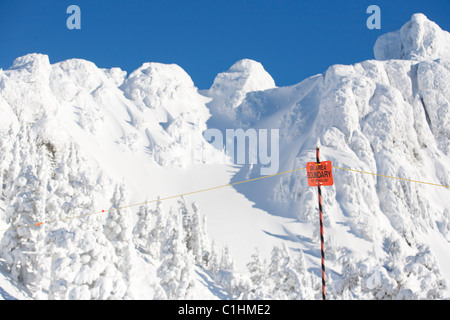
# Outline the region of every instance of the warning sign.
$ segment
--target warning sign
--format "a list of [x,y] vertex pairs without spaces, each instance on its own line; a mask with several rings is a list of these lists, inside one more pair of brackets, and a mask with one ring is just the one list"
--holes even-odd
[[331,161],[321,161],[319,165],[315,162],[308,162],[306,167],[307,171],[307,175],[308,181],[309,186],[318,186],[319,184],[322,186],[330,186],[334,184],[332,172],[332,165]]

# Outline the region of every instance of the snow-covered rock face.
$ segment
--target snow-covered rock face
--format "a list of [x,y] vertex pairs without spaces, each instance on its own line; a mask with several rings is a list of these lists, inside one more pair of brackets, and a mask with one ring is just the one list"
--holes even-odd
[[392,32],[379,37],[374,47],[374,52],[376,60],[401,59],[407,60],[444,59],[450,59],[450,33],[441,29],[437,24],[427,19],[426,15],[420,14],[414,14],[411,20],[407,23],[398,31]]
[[[158,63],[145,63],[139,68],[131,73],[121,87],[126,97],[141,105],[151,109],[155,109],[165,105],[169,100],[176,101],[179,103],[188,105],[188,101],[191,100],[197,91],[189,75],[181,68],[174,64],[169,65]],[[185,108],[181,107],[179,108],[189,112],[187,105]]]
[[149,144],[149,148],[155,160],[161,165],[172,164],[184,165],[191,162],[192,148],[198,148],[195,143],[200,144],[204,141],[201,134],[206,128],[206,122],[210,116],[206,104],[210,99],[199,94],[190,76],[180,67],[174,64],[144,63],[141,67],[131,73],[119,88],[123,91],[125,97],[132,101],[138,109],[135,117],[137,126],[145,129]]
[[48,56],[46,55],[34,53],[35,54],[29,54],[15,59],[12,66],[11,65],[10,70],[21,70],[26,71],[31,74],[36,74],[43,73],[50,70],[50,62]]
[[212,97],[213,101],[208,106],[213,114],[217,114],[222,117],[227,117],[231,120],[236,120],[236,109],[243,101],[248,93],[275,88],[275,83],[272,77],[267,72],[260,63],[249,59],[243,59],[232,65],[230,69],[217,75],[212,86],[207,92],[207,96]]
[[179,166],[191,162],[193,143],[202,144],[204,141],[200,133],[206,129],[206,122],[210,115],[206,105],[210,99],[199,94],[189,75],[177,65],[168,65],[157,63],[145,63],[126,78],[126,72],[118,68],[101,69],[91,62],[79,59],[71,59],[50,65],[48,56],[40,54],[30,54],[16,59],[10,69],[1,71],[0,84],[0,106],[4,112],[0,126],[1,131],[7,131],[19,118],[29,125],[33,125],[41,140],[51,140],[62,147],[65,141],[79,140],[82,135],[92,135],[88,139],[93,144],[102,144],[103,135],[107,133],[116,148],[122,151],[130,151],[145,150],[160,165],[172,164]]

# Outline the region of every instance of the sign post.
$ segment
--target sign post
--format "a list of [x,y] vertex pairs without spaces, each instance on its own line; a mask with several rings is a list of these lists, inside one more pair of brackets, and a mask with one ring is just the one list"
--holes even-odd
[[308,182],[309,186],[317,186],[318,188],[319,211],[320,225],[321,254],[322,285],[322,300],[326,300],[325,270],[324,234],[323,229],[323,216],[322,199],[321,186],[330,186],[334,184],[332,172],[332,166],[331,161],[320,162],[319,152],[319,148],[317,146],[316,151],[316,162],[307,162],[307,172]]

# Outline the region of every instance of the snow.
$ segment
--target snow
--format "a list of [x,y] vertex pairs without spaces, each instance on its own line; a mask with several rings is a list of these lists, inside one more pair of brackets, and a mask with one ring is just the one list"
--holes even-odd
[[[270,89],[276,87],[275,82],[260,63],[250,59],[242,59],[231,66],[230,69],[217,75],[211,88],[203,91],[204,95],[213,98],[208,106],[213,116],[208,123],[209,127],[222,129],[227,127],[229,121],[233,121],[237,119],[236,109],[243,101],[248,93]],[[215,116],[221,118],[217,121]]]
[[[320,145],[321,160],[331,160],[334,166],[450,186],[450,55],[450,35],[421,14],[415,14],[400,30],[381,36],[374,45],[375,60],[334,66],[293,86],[279,87],[259,62],[244,58],[217,75],[210,89],[198,90],[189,75],[177,64],[146,63],[128,75],[119,68],[101,69],[91,62],[75,58],[50,65],[48,55],[32,54],[17,58],[10,69],[0,71],[0,174],[2,189],[0,212],[2,233],[1,248],[0,298],[5,299],[240,299],[316,299],[320,297],[320,251],[316,188],[308,188],[305,173],[301,171],[202,192],[194,192],[261,176],[260,166],[213,162],[224,155],[202,137],[206,129],[279,129],[279,172],[301,168],[315,159],[315,146]],[[450,189],[334,169],[334,186],[322,188],[329,297],[333,299],[425,299],[449,297]],[[37,228],[3,229],[41,221],[54,221]],[[66,219],[102,211],[106,213]]]
[[436,23],[427,19],[425,15],[421,13],[417,13],[412,16],[411,20],[404,25],[399,31],[388,33],[379,37],[376,42],[374,48],[374,53],[377,60],[399,59],[412,60],[424,60],[447,59],[450,57],[450,33],[441,29]]

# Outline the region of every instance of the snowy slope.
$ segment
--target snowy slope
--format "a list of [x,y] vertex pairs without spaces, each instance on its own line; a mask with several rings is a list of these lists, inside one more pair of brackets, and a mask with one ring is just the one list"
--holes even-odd
[[[280,134],[280,172],[305,167],[306,162],[315,160],[315,146],[321,144],[321,159],[330,160],[336,166],[450,186],[450,81],[449,34],[419,13],[400,30],[380,37],[374,47],[375,59],[348,66],[334,65],[324,72],[290,87],[278,87],[260,63],[247,59],[236,62],[229,70],[219,74],[209,90],[198,90],[187,73],[175,64],[146,63],[128,75],[119,68],[101,69],[92,62],[76,59],[51,64],[47,55],[31,54],[16,59],[10,69],[0,70],[1,224],[2,228],[0,293],[3,298],[71,299],[131,299],[228,298],[311,299],[320,297],[320,255],[316,189],[308,187],[304,171],[150,203],[145,202],[260,176],[259,166],[213,163],[222,153],[207,143],[201,133],[208,128],[278,129]],[[449,298],[450,271],[450,189],[334,169],[335,186],[324,188],[325,231],[329,296],[336,299]],[[43,226],[4,230],[45,221]]]

